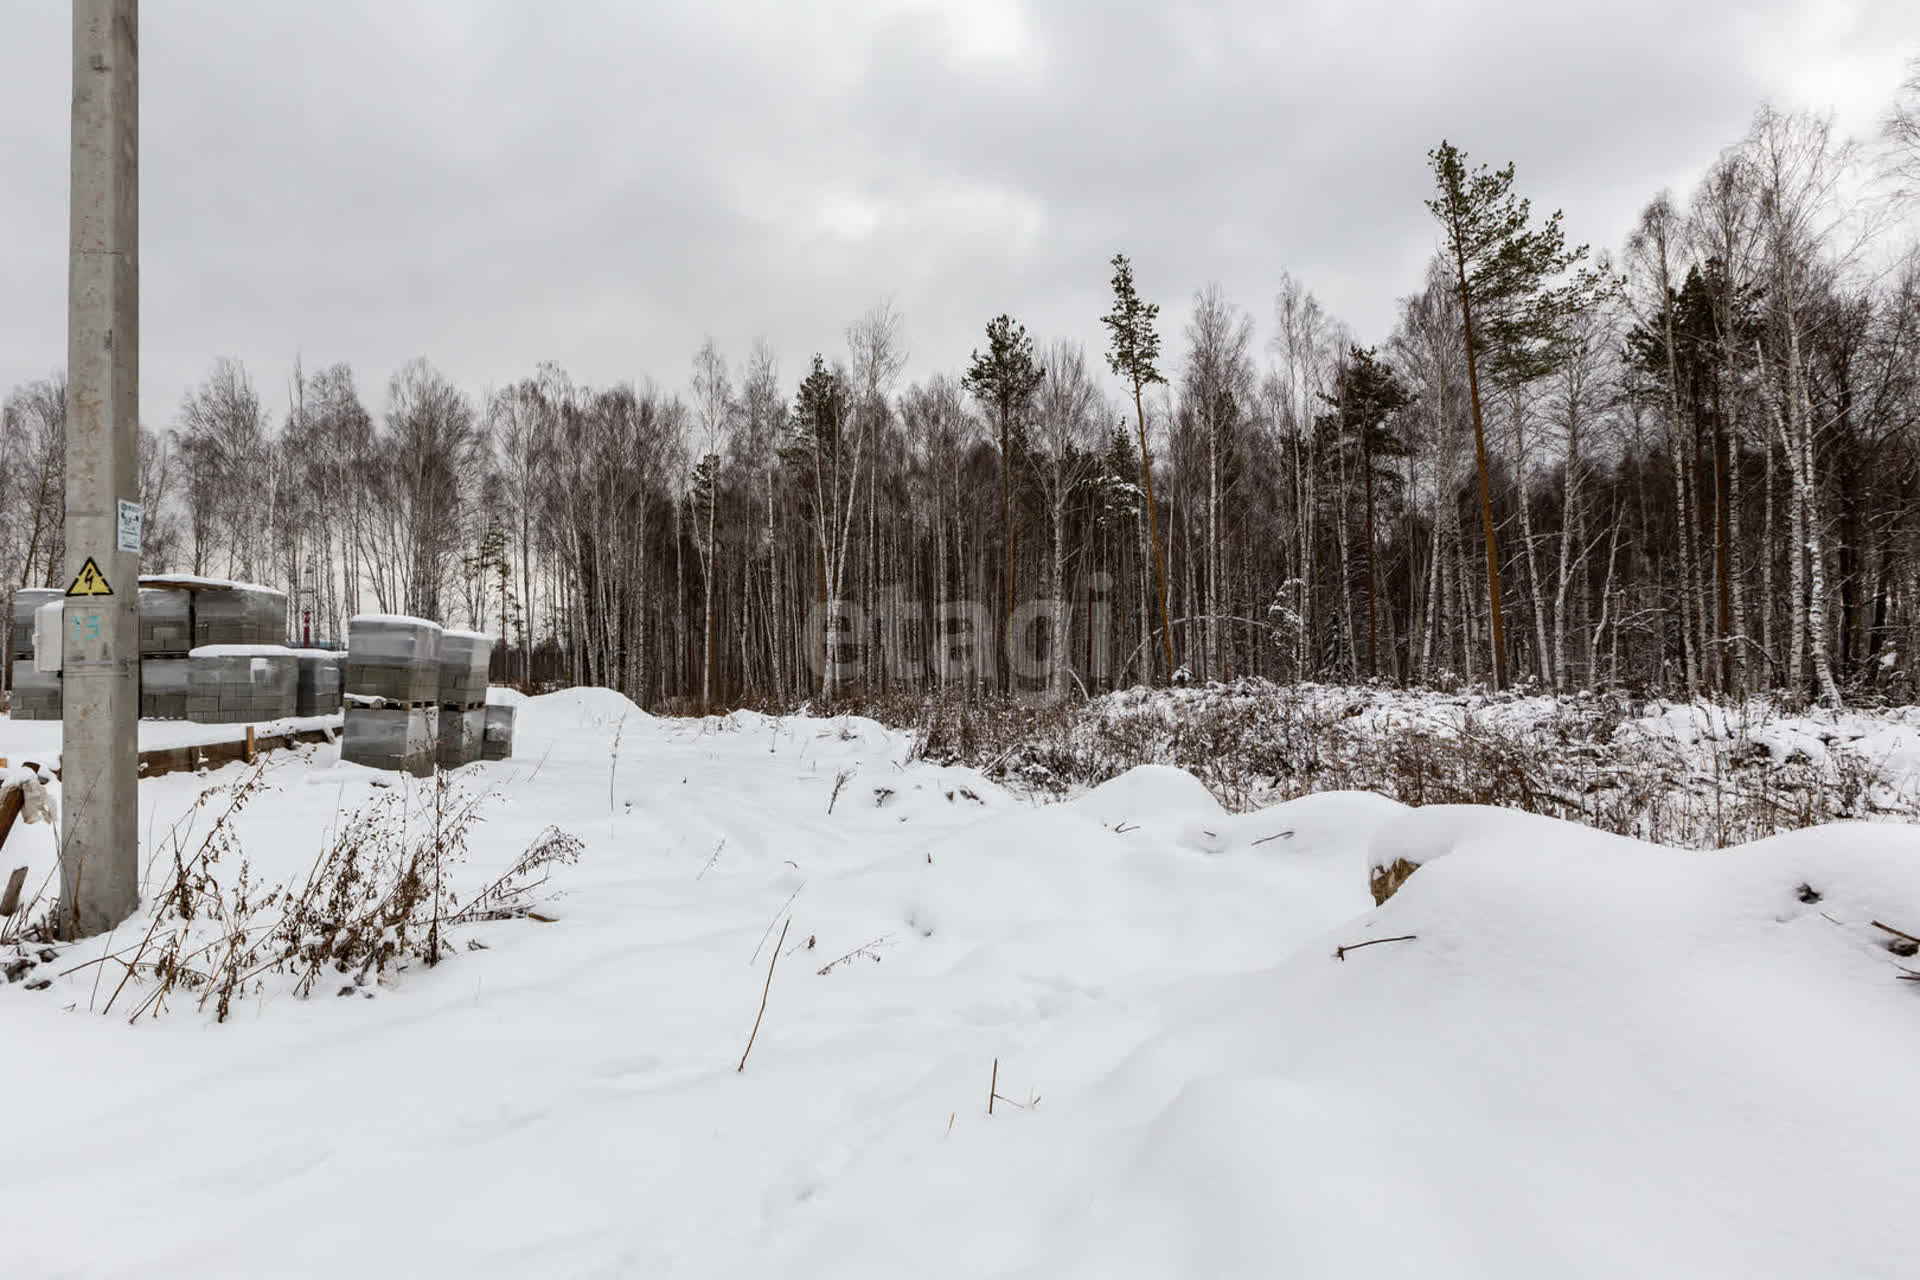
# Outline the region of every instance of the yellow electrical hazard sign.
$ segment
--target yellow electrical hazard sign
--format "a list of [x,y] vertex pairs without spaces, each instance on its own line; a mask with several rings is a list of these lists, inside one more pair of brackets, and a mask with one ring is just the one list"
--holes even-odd
[[113,591],[104,575],[100,570],[92,557],[88,557],[65,594],[69,597],[92,597],[111,596]]

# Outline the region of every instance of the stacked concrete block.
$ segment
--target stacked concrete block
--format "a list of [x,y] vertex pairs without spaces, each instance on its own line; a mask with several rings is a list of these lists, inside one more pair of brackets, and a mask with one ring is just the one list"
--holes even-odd
[[63,593],[57,589],[29,588],[14,593],[10,626],[10,646],[13,659],[11,674],[12,697],[10,715],[17,720],[59,720],[62,714],[62,687],[59,675],[35,670],[35,613],[41,606],[61,600]]
[[438,763],[442,769],[455,769],[482,759],[486,724],[486,709],[483,705],[461,710],[455,710],[443,707],[438,711]]
[[485,760],[503,760],[512,757],[515,721],[515,706],[503,704],[489,704],[484,709],[484,727],[481,758]]
[[143,657],[141,661],[140,716],[144,719],[188,719],[193,659],[184,657]]
[[192,591],[193,629],[193,647],[264,645],[283,645],[286,639],[286,594],[267,587],[238,584],[230,587]]
[[457,768],[481,758],[484,734],[484,711],[492,638],[482,633],[463,631],[444,631],[440,639],[438,701],[440,715],[438,760],[443,768]]
[[196,647],[190,655],[187,706],[188,719],[201,723],[247,723],[292,717],[297,704],[298,661],[292,650],[280,645],[217,645]]
[[443,631],[440,642],[438,701],[442,707],[453,706],[463,708],[483,705],[485,701],[493,638],[485,634],[467,631]]
[[438,710],[432,706],[405,708],[348,704],[341,747],[341,760],[377,769],[409,773],[419,776],[431,775],[437,762]]
[[394,615],[363,615],[351,618],[345,677],[346,715],[341,760],[376,768],[424,775],[432,773],[439,756],[439,714],[441,627],[427,620]]
[[[144,658],[167,658],[184,659],[195,645],[193,619],[193,593],[184,590],[143,588],[137,592],[137,604],[140,654]],[[270,637],[230,643],[273,643]],[[229,641],[208,641],[208,643],[225,643]]]
[[441,627],[423,619],[390,615],[361,615],[350,619],[345,691],[349,705],[439,704]]
[[62,718],[62,681],[58,674],[39,672],[31,658],[15,661],[12,666],[12,696],[9,715],[16,720],[58,720]]
[[343,703],[346,657],[345,652],[326,650],[302,649],[294,651],[298,665],[298,677],[295,714],[304,717],[331,715],[340,711]]

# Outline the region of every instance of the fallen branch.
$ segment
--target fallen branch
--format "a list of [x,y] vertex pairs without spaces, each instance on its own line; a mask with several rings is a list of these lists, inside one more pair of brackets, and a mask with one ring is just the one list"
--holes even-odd
[[1284,830],[1273,835],[1261,838],[1251,843],[1256,846],[1275,840],[1285,838],[1291,838],[1295,833],[1291,830]]
[[1338,960],[1344,960],[1345,954],[1349,951],[1380,944],[1400,941],[1415,940],[1418,935],[1404,935],[1395,937],[1383,938],[1355,944],[1347,944],[1336,948],[1334,958]]
[[769,970],[763,992],[763,998],[752,1029],[748,1043],[736,1071],[743,1072],[745,1064],[763,1017],[768,1000],[773,973],[779,957],[779,948],[783,943],[791,922],[790,917],[783,926],[780,938],[770,959]]
[[1870,922],[1873,927],[1881,930],[1909,942],[1920,944],[1920,938],[1875,920]]

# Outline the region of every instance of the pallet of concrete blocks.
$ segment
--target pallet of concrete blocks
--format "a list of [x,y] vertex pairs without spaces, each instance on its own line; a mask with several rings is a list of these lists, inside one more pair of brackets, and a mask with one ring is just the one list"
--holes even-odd
[[283,645],[287,637],[286,594],[275,589],[258,585],[237,583],[216,585],[212,580],[173,579],[182,583],[191,583],[193,647],[228,645]]
[[298,677],[295,714],[302,717],[326,716],[340,713],[344,701],[346,653],[335,650],[299,649],[294,651],[298,666]]
[[440,643],[438,700],[442,706],[470,707],[484,705],[486,696],[493,638],[478,632],[448,630],[442,632]]
[[15,720],[60,720],[62,716],[62,683],[59,674],[38,671],[33,659],[15,660],[12,666],[12,691],[9,715]]
[[480,632],[444,630],[440,639],[439,689],[439,762],[442,768],[457,768],[482,758],[485,717],[484,710],[493,638]]
[[279,645],[216,645],[196,647],[190,654],[187,705],[188,719],[200,723],[247,723],[288,718],[294,714],[297,700],[298,662],[292,650]]
[[[142,586],[137,592],[136,603],[138,619],[139,647],[142,658],[186,658],[195,645],[194,636],[192,591],[183,589]],[[236,643],[270,643],[278,640],[276,635]],[[224,643],[210,640],[206,643]]]
[[188,657],[143,657],[141,661],[140,714],[141,719],[188,719],[193,660]]
[[438,709],[431,706],[402,707],[359,703],[349,694],[340,753],[342,761],[377,769],[428,776],[433,773],[437,761]]
[[483,756],[486,709],[483,705],[461,709],[442,707],[438,709],[438,745],[437,762],[442,769],[455,769],[480,760]]
[[515,727],[516,707],[512,702],[494,700],[494,694],[490,693],[488,702],[484,709],[484,728],[481,756],[482,760],[504,760],[512,757]]
[[349,704],[370,699],[377,701],[369,705],[397,704],[403,706],[418,704],[438,705],[440,689],[440,650],[442,630],[435,622],[397,615],[358,615],[349,620],[345,691]]
[[10,716],[16,720],[59,720],[62,716],[62,685],[59,673],[39,670],[36,664],[35,614],[43,606],[60,602],[63,593],[56,589],[27,588],[16,592],[13,598],[9,637],[12,655]]

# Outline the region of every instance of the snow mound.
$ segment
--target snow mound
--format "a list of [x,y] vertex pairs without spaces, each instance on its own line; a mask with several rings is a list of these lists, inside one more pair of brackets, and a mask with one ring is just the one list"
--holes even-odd
[[[1872,919],[1920,917],[1920,830],[1882,825],[1814,829],[1717,854],[1685,853],[1486,810],[1440,814],[1410,847],[1444,851],[1388,903],[1261,975],[1224,983],[1105,1082],[1100,1104],[1110,1114],[1140,1105],[1142,1121],[1105,1150],[1117,1173],[1047,1258],[1076,1273],[1471,1277],[1697,1275],[1897,1277],[1911,1274],[1920,1236],[1911,1208],[1917,1176],[1890,1134],[1920,1131],[1920,1099],[1910,1082],[1920,1043],[1920,1009]],[[1417,812],[1391,830],[1418,833]]]
[[633,725],[654,719],[624,695],[610,689],[598,687],[580,687],[527,698],[520,705],[516,715],[516,733],[524,741],[528,737],[567,733],[585,728],[610,729],[624,720]]
[[1568,823],[1522,811],[1471,805],[1435,805],[1403,809],[1400,815],[1376,828],[1368,841],[1368,870],[1387,868],[1402,860],[1423,867],[1463,846],[1486,840],[1510,841],[1518,847],[1536,848],[1551,845],[1557,839],[1586,839],[1600,834]]
[[1179,811],[1188,811],[1194,816],[1216,816],[1224,813],[1217,801],[1193,775],[1184,770],[1160,765],[1142,765],[1090,790],[1073,802],[1076,809],[1097,820],[1111,824],[1140,820]]

